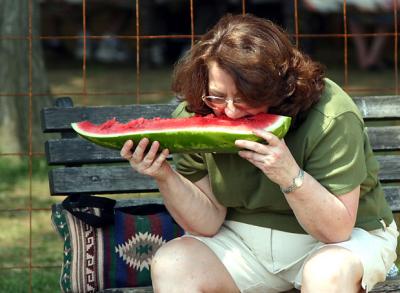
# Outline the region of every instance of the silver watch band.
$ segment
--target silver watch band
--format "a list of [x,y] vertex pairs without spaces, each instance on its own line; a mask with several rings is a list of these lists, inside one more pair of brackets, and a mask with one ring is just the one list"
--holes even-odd
[[304,177],[304,171],[300,168],[299,172],[297,176],[293,178],[293,182],[292,183],[289,187],[285,188],[282,188],[281,186],[281,191],[286,194],[290,193],[302,186]]

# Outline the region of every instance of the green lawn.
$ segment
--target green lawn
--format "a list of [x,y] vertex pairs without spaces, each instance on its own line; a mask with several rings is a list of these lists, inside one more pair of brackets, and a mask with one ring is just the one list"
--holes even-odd
[[[0,171],[2,178],[0,185],[0,206],[2,211],[0,215],[0,263],[2,268],[7,267],[19,268],[10,270],[0,269],[0,292],[29,292],[31,283],[33,292],[59,292],[58,281],[62,256],[62,242],[51,226],[49,208],[52,202],[57,201],[49,196],[47,177],[47,168],[44,158],[32,159],[32,180],[29,180],[29,163],[27,159],[0,157]],[[29,211],[30,207],[34,209],[45,209]],[[30,275],[29,266],[33,267]],[[36,268],[34,267],[51,267],[49,268]]]

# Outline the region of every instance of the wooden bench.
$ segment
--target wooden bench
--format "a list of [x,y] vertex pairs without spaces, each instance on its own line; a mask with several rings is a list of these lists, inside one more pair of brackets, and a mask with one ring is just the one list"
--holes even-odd
[[[44,132],[62,134],[60,139],[50,139],[45,143],[46,156],[49,165],[59,165],[49,171],[49,181],[51,195],[102,194],[135,194],[153,193],[158,191],[155,182],[150,178],[131,171],[130,166],[120,157],[119,150],[112,150],[100,147],[78,137],[71,129],[70,122],[89,120],[98,124],[114,117],[122,122],[141,117],[149,118],[157,116],[162,117],[169,117],[176,104],[150,105],[143,105],[74,107],[71,98],[57,98],[54,107],[42,109],[42,127]],[[379,175],[384,187],[386,197],[395,213],[400,211],[400,96],[371,96],[354,98],[368,124],[367,129],[377,158],[381,166]],[[400,280],[396,279],[379,284],[375,287],[374,292],[393,292],[400,289]],[[151,288],[124,289],[124,292],[152,292]],[[104,292],[122,292],[121,289],[109,289]],[[387,122],[392,119],[396,122]]]

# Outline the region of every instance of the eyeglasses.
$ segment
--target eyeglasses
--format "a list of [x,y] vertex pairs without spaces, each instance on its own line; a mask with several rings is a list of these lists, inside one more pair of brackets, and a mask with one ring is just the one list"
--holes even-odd
[[205,104],[211,108],[216,109],[220,109],[226,107],[228,101],[232,101],[235,107],[242,108],[246,108],[249,106],[240,98],[226,98],[214,96],[210,96],[206,95],[202,97],[202,99]]

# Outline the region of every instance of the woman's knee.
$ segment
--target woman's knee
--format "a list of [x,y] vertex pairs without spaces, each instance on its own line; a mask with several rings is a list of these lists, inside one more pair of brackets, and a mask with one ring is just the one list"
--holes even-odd
[[193,272],[192,267],[190,267],[191,260],[190,256],[191,245],[195,245],[190,239],[182,238],[177,238],[165,244],[159,248],[153,258],[151,265],[151,275],[154,292],[182,292],[183,288],[190,286],[187,281],[188,275]]
[[351,290],[347,292],[358,292],[363,272],[362,264],[359,258],[352,252],[344,248],[337,246],[329,246],[321,249],[311,256],[306,262],[303,269],[303,284],[304,288],[320,288],[323,286],[327,291],[329,287],[338,289],[343,288],[354,288],[355,291]]
[[188,260],[188,256],[190,255],[191,246],[195,245],[192,239],[186,238],[177,238],[165,244],[159,248],[154,256],[152,261],[151,266],[152,275],[157,274],[158,271],[164,276],[171,274],[178,274],[181,270],[185,271],[190,263],[190,257]]
[[237,292],[236,286],[223,265],[212,251],[204,244],[200,241],[190,237],[183,237],[172,240],[164,245],[156,252],[151,265],[151,271],[153,286],[156,292],[233,292]]

